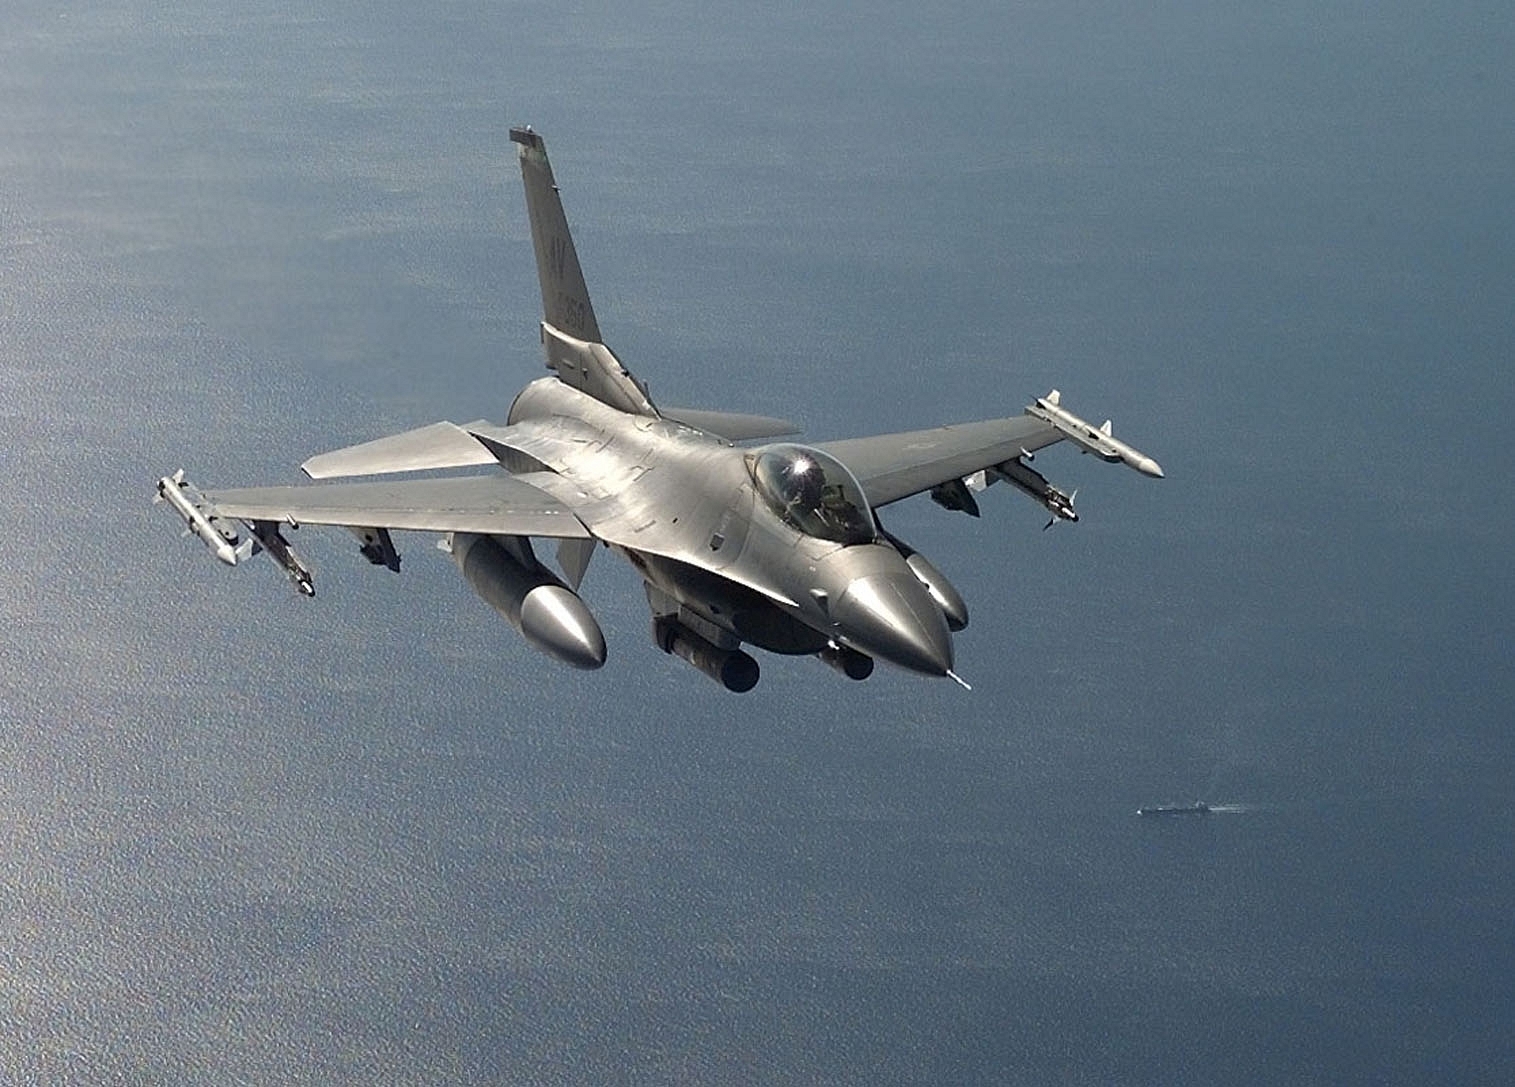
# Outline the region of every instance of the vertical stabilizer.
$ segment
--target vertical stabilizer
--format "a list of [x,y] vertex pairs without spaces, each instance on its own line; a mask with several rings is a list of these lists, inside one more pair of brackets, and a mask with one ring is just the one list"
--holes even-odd
[[510,130],[510,140],[520,145],[518,154],[524,182],[526,201],[544,306],[544,320],[559,331],[581,341],[600,342],[601,336],[542,137],[527,126]]
[[547,364],[566,383],[611,406],[633,414],[658,415],[644,389],[604,344],[541,135],[528,126],[511,128],[510,137],[517,145],[543,302],[542,338]]

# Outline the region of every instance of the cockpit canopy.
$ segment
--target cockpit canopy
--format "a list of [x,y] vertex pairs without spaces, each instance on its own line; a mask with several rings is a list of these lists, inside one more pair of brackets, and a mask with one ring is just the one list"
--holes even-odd
[[876,536],[875,524],[861,485],[838,460],[819,450],[795,444],[780,444],[766,447],[749,458],[750,470],[759,493],[771,509],[786,523],[805,534],[845,545],[872,542]]

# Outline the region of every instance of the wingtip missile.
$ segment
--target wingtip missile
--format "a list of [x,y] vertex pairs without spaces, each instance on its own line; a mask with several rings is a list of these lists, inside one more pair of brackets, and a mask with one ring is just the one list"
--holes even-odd
[[238,531],[225,519],[208,515],[205,511],[207,501],[202,493],[184,478],[184,472],[182,468],[171,475],[160,478],[157,485],[157,500],[167,502],[191,532],[199,538],[219,561],[228,566],[235,566],[253,553],[254,542],[251,537],[243,539]]
[[1123,462],[1142,474],[1152,478],[1164,478],[1164,472],[1156,460],[1113,436],[1112,422],[1108,420],[1100,427],[1096,427],[1061,406],[1060,392],[1054,388],[1046,397],[1038,398],[1034,404],[1026,408],[1026,413],[1046,422],[1084,450],[1110,462]]

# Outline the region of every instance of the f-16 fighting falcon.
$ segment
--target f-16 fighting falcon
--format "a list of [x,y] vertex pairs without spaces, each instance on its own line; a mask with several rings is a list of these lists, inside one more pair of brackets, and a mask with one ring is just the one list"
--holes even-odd
[[[505,617],[533,648],[579,669],[598,669],[606,659],[605,637],[578,591],[597,544],[625,557],[644,582],[656,644],[738,693],[756,685],[760,668],[743,644],[780,654],[814,655],[852,679],[866,679],[878,658],[911,672],[955,679],[952,634],[968,625],[962,596],[930,561],[880,526],[878,509],[923,491],[944,508],[979,516],[976,494],[1002,480],[1046,507],[1052,523],[1077,520],[1072,499],[1029,465],[1035,451],[1064,439],[1109,462],[1121,461],[1148,477],[1164,475],[1157,462],[1066,409],[1056,389],[1013,417],[810,445],[787,440],[798,428],[777,418],[659,405],[603,341],[540,133],[514,127],[543,302],[540,333],[549,375],[533,381],[516,397],[503,424],[441,422],[312,457],[301,467],[314,480],[430,472],[402,479],[201,491],[179,471],[158,481],[158,493],[222,563],[234,566],[265,551],[306,596],[315,593],[310,571],[283,533],[302,524],[341,526],[355,534],[369,563],[401,569],[392,531],[433,531],[474,590]],[[557,573],[537,555],[546,540],[554,545]],[[436,472],[466,468],[488,471],[446,476]]]

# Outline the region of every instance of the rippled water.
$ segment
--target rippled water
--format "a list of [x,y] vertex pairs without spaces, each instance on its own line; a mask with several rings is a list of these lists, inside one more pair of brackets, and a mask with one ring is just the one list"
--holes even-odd
[[[0,20],[0,750],[0,1080],[11,1082],[1502,1082],[1512,1071],[1510,580],[1503,567],[1513,510],[1501,429],[1512,412],[1511,25],[1493,4],[1432,16],[1411,5],[960,5],[950,8],[632,4],[601,11],[540,5],[22,4]],[[525,120],[546,132],[607,337],[658,397],[797,417],[821,438],[1008,413],[1053,385],[1165,464],[1160,484],[1054,449],[1037,466],[1079,496],[1084,521],[1043,535],[1037,507],[995,492],[972,523],[915,500],[887,521],[953,577],[974,610],[958,654],[974,693],[887,672],[854,686],[812,661],[766,658],[759,689],[735,699],[654,648],[631,573],[602,556],[584,589],[610,640],[611,663],[588,678],[534,656],[417,536],[399,578],[363,564],[343,534],[302,531],[321,595],[301,600],[268,565],[222,570],[148,503],[155,477],[182,465],[203,483],[291,481],[306,455],[439,418],[497,417],[539,366],[535,283],[507,125]],[[1136,806],[1201,798],[1227,810],[1205,820],[1136,820]]]

